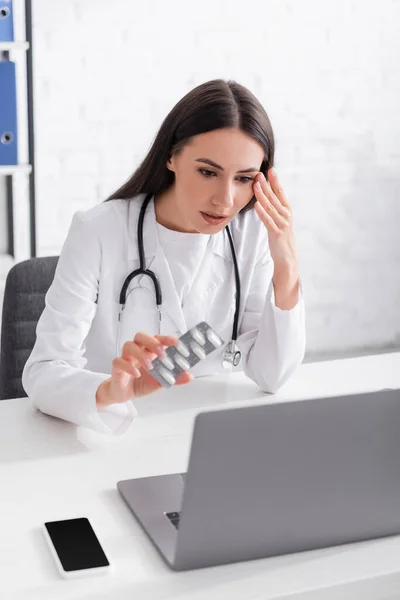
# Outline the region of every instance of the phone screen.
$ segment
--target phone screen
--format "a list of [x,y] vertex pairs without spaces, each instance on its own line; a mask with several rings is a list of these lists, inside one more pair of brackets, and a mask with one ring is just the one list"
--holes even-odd
[[88,519],[86,518],[79,518],[75,519],[50,522],[45,523],[45,526],[54,546],[63,568],[66,572],[109,566],[109,562]]

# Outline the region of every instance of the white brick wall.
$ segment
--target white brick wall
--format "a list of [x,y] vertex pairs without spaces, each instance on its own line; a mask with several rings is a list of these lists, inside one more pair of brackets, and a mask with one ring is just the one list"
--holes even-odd
[[246,6],[238,0],[204,0],[199,4],[182,0],[134,2],[126,0],[34,0],[37,179],[39,254],[58,253],[73,213],[101,201],[129,177],[147,149],[166,113],[183,94],[199,83],[215,77],[233,78],[248,86],[261,99],[273,123],[277,139],[277,166],[293,206],[308,310],[308,353],[356,352],[375,347],[400,346],[400,280],[398,265],[400,258],[400,117],[399,25],[400,2],[393,0],[374,2],[362,0],[255,0]]

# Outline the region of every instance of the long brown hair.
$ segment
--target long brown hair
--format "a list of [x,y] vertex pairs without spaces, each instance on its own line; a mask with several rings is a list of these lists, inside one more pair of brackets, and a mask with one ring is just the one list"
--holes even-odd
[[[235,82],[216,79],[202,84],[194,88],[175,105],[163,122],[147,155],[128,181],[106,200],[121,199],[128,199],[143,193],[155,195],[163,192],[173,184],[175,174],[167,168],[167,162],[172,155],[177,153],[196,135],[223,128],[237,128],[248,134],[260,143],[264,150],[264,157],[260,169],[265,175],[274,162],[275,141],[271,124],[267,114],[259,101],[247,88]],[[250,208],[255,203],[253,198],[242,210]]]

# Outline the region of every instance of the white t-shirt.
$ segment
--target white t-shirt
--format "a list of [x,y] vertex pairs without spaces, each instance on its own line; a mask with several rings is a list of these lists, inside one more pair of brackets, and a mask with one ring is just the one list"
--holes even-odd
[[178,232],[167,228],[157,222],[157,229],[159,242],[168,262],[182,308],[188,296],[190,290],[204,258],[209,240],[211,236],[206,234]]

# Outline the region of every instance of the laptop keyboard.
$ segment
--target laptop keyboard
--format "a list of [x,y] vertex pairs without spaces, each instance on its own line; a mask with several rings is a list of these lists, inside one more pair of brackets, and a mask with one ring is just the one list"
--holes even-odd
[[180,517],[180,513],[178,512],[168,512],[170,513],[165,513],[165,515],[173,525],[176,529],[178,529]]

